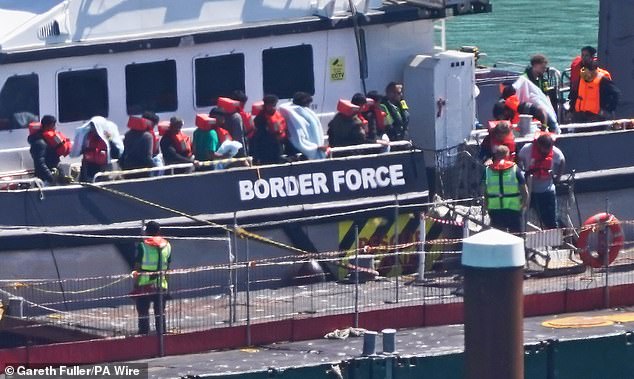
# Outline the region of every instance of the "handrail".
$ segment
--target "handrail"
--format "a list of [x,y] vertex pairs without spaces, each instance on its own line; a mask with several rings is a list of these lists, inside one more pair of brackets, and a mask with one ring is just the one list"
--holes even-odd
[[355,145],[346,146],[338,147],[334,147],[330,149],[332,155],[336,153],[347,152],[362,150],[381,149],[387,146],[392,147],[412,147],[411,141],[391,141],[386,145],[378,143],[370,143]]
[[[93,182],[97,182],[101,178],[106,177],[111,180],[124,179],[126,175],[144,173],[171,171],[184,168],[207,167],[214,167],[218,165],[239,162],[245,162],[249,165],[251,165],[252,157],[246,157],[242,158],[229,158],[217,160],[199,162],[198,165],[191,163],[185,163],[175,164],[157,167],[133,169],[128,170],[106,171],[97,173],[94,177]],[[110,178],[113,176],[121,176],[121,178]]]
[[[34,184],[34,186],[41,189],[44,188],[45,184],[44,183],[40,178],[34,177],[35,178],[18,179],[0,180],[0,187],[3,187],[6,183],[6,185],[17,184],[29,184],[32,188]],[[10,188],[6,188],[4,189],[0,189],[0,191],[2,191],[13,190]],[[24,188],[20,188],[18,189],[22,189]]]
[[[575,123],[560,125],[560,129],[580,129],[591,128],[599,126],[603,126],[610,127],[616,124],[634,123],[634,119],[619,119],[617,120],[610,120],[594,122],[584,123]],[[615,129],[618,130],[620,129]]]

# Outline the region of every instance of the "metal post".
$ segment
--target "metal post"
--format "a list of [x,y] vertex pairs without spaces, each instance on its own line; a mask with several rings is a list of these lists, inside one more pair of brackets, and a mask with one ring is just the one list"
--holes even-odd
[[[605,275],[604,298],[604,308],[609,308],[610,306],[609,276],[609,261],[610,239],[609,226],[607,223],[601,227],[605,236],[605,242],[604,265]],[[605,210],[606,214],[609,214],[609,200],[610,199],[606,198],[605,203],[606,203]]]
[[358,272],[359,264],[359,233],[358,226],[359,225],[355,224],[355,258],[354,271],[355,289],[354,312],[355,315],[354,320],[354,327],[357,328],[359,327],[359,270]]
[[425,271],[425,260],[426,258],[424,249],[425,245],[426,237],[426,225],[425,216],[422,212],[419,217],[420,219],[418,230],[419,243],[420,245],[418,253],[419,257],[419,261],[417,274],[416,283],[425,283],[425,276],[424,278]]
[[247,275],[246,282],[246,310],[247,328],[246,332],[247,336],[247,346],[251,346],[251,330],[250,307],[250,267],[251,265],[250,258],[249,242],[248,238],[245,242],[246,244],[246,277]]
[[229,325],[232,326],[233,322],[233,308],[232,304],[233,298],[233,276],[232,265],[233,259],[231,238],[231,234],[228,230],[227,232],[228,250],[229,254],[228,258],[229,280],[228,286],[229,294],[229,302],[228,306],[229,310]]
[[395,290],[395,303],[399,303],[399,282],[401,265],[400,264],[400,258],[401,258],[399,246],[399,208],[398,197],[395,196],[395,219],[394,223],[395,231],[395,246],[396,244],[395,253],[395,262],[396,266]]
[[465,379],[497,378],[504,379],[520,379],[524,377],[523,314],[523,269],[525,262],[524,243],[523,239],[495,229],[491,229],[465,239],[463,245],[462,264],[464,268],[465,355]]
[[163,256],[162,249],[159,249],[158,254],[158,267],[159,271],[158,286],[158,306],[159,310],[158,325],[155,325],[159,339],[159,356],[162,357],[164,356],[164,325],[165,321],[164,302],[164,290],[162,286],[165,274],[162,266],[163,262]]
[[[232,312],[234,318],[232,322],[236,322],[237,318],[237,304],[238,282],[238,278],[239,272],[235,270],[233,277],[233,281],[231,285],[233,290],[232,293],[233,295],[232,304],[233,309]],[[238,248],[237,244],[238,236],[237,232],[238,228],[237,219],[237,214],[238,213],[234,212],[234,240],[233,238],[234,245],[234,250],[233,257],[232,268],[236,270],[234,264],[238,262]]]

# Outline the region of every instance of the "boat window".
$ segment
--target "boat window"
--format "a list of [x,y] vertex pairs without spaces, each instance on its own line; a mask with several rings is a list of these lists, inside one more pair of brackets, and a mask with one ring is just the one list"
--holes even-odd
[[30,122],[39,119],[39,83],[37,74],[31,74],[27,75],[18,75],[7,78],[0,92],[0,130],[26,128]]
[[145,111],[162,112],[169,112],[177,110],[178,105],[177,92],[176,63],[174,59],[156,62],[133,64],[127,65],[125,69],[126,83],[126,103],[128,115],[140,114]]
[[196,107],[206,107],[212,105],[216,105],[217,98],[223,96],[231,96],[232,92],[236,90],[245,91],[245,61],[244,54],[231,54],[219,56],[209,57],[196,59],[194,63],[195,67],[195,79]]
[[313,64],[313,50],[311,45],[301,45],[288,47],[267,49],[263,51],[263,88],[264,94],[274,94],[281,98],[291,98],[295,92],[300,91],[307,92],[314,96],[315,90]]
[[107,117],[109,108],[107,76],[107,70],[104,68],[61,72],[58,75],[58,113],[60,122],[69,122],[87,120],[94,116],[100,116]]

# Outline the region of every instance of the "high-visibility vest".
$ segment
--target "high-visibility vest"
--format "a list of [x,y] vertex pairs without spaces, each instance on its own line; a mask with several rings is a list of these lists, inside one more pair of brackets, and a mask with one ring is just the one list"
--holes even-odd
[[510,210],[519,211],[521,208],[521,199],[519,189],[519,183],[517,177],[517,166],[511,161],[500,161],[491,165],[486,168],[486,194],[488,202],[488,210]]
[[[158,274],[154,275],[146,274],[148,272],[157,272],[160,270],[168,270],[168,263],[171,253],[171,246],[168,241],[161,237],[151,237],[145,239],[140,245],[142,249],[143,253],[141,265],[141,273],[138,278],[137,286],[158,286],[159,276]],[[164,275],[161,284],[161,288],[165,290],[168,288],[167,280]],[[159,256],[161,265],[159,269]]]
[[600,114],[600,82],[604,75],[598,71],[596,77],[591,82],[587,82],[581,78],[578,89],[578,96],[575,103],[575,110],[578,112],[589,112],[595,114]]

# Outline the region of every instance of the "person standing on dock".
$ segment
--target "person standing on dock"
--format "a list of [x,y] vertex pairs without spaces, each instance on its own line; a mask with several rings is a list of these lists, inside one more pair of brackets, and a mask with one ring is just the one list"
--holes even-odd
[[512,233],[523,233],[522,212],[526,205],[528,197],[528,192],[525,181],[521,171],[510,156],[510,151],[507,146],[500,144],[493,147],[493,158],[492,163],[485,168],[484,181],[485,204],[491,221],[491,226],[500,230]]
[[44,115],[39,123],[34,122],[29,125],[29,132],[28,141],[30,145],[30,154],[33,160],[35,173],[36,176],[47,184],[58,184],[62,179],[59,168],[60,157],[69,155],[71,148],[71,141],[60,132],[56,130],[56,118],[51,115]]
[[386,114],[385,121],[385,127],[386,133],[391,141],[408,140],[409,138],[408,130],[409,118],[409,109],[405,100],[404,99],[404,88],[403,84],[395,82],[390,82],[386,88],[386,95],[381,104],[381,107]]
[[149,334],[150,329],[149,312],[150,305],[152,302],[154,313],[156,330],[160,334],[166,331],[165,309],[166,305],[168,284],[164,271],[168,269],[171,262],[171,245],[167,240],[160,236],[160,223],[151,220],[145,225],[144,232],[146,238],[138,244],[132,276],[136,279],[135,287],[132,293],[136,302],[136,308],[138,315],[138,324],[139,334]]
[[521,168],[526,172],[528,187],[530,191],[530,207],[536,210],[543,228],[546,229],[553,229],[558,227],[557,204],[555,184],[564,172],[565,164],[565,158],[561,150],[554,146],[554,141],[551,133],[540,133],[534,141],[523,146],[518,155],[518,162]]

